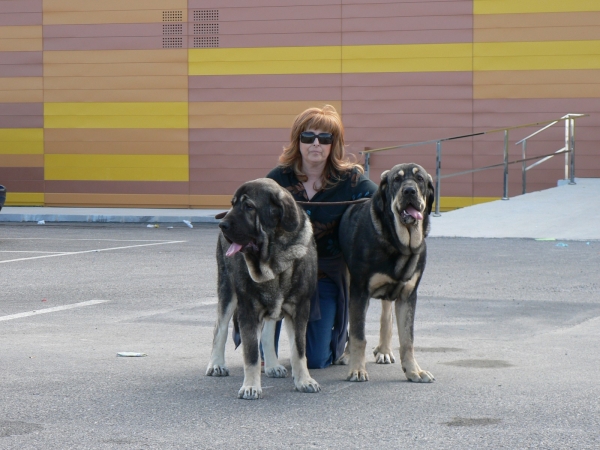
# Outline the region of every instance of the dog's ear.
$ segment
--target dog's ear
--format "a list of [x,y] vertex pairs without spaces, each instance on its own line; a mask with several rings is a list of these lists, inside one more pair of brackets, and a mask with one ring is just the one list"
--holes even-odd
[[434,187],[433,180],[430,174],[427,174],[428,181],[427,183],[427,187],[428,193],[427,191],[426,212],[428,216],[431,213],[433,205],[435,198],[435,191]]
[[378,189],[376,193],[373,197],[373,202],[376,209],[380,211],[384,210],[386,198],[386,193],[388,182],[387,176],[390,170],[385,170],[381,175],[381,180]]
[[302,216],[298,206],[293,197],[280,191],[272,194],[272,202],[277,205],[276,212],[279,225],[287,232],[295,231],[300,225],[302,220]]

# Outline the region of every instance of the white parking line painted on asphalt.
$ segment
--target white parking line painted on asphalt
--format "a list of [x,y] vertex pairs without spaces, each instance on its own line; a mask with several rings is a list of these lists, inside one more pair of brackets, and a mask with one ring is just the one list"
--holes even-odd
[[62,252],[40,251],[25,251],[7,250],[0,250],[0,253],[32,253],[55,254],[62,254],[66,252]]
[[32,311],[4,316],[0,316],[0,321],[5,321],[27,317],[36,315],[49,313],[71,309],[87,306],[90,306],[103,303],[108,302],[108,300],[92,300],[88,301],[72,304]]
[[211,301],[207,301],[198,303],[197,305],[200,306],[205,306],[216,305],[218,302],[218,300],[213,300]]
[[5,263],[46,258],[61,256],[75,255],[89,253],[109,251],[115,250],[135,248],[142,247],[168,244],[183,243],[188,241],[164,241],[162,242],[155,242],[147,244],[143,244],[128,246],[116,247],[73,252],[65,252],[53,254],[46,255],[15,259],[0,261],[0,264]]

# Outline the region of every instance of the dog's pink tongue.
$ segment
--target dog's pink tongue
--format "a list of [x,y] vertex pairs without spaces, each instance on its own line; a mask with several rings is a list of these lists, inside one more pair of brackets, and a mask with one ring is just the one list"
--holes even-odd
[[236,243],[232,243],[226,253],[226,257],[227,255],[228,257],[233,255],[240,251],[242,249],[242,245]]
[[422,214],[413,207],[412,206],[408,206],[406,209],[406,212],[410,215],[417,220],[422,220],[423,218]]

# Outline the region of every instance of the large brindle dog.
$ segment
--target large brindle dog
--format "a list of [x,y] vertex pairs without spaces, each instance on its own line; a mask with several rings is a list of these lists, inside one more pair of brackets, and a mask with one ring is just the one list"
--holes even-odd
[[421,369],[414,358],[413,349],[413,330],[418,286],[426,264],[426,246],[425,239],[429,231],[429,217],[434,199],[434,190],[431,176],[418,164],[398,164],[382,174],[379,188],[369,201],[348,207],[342,219],[339,232],[340,242],[350,274],[349,327],[349,342],[346,354],[349,359],[349,373],[347,379],[351,381],[368,381],[368,375],[365,365],[365,321],[370,298],[382,299],[382,313],[379,345],[373,350],[378,363],[387,363],[395,361],[392,351],[392,319],[391,302],[395,300],[395,307],[400,344],[400,355],[402,368],[408,380],[416,382],[431,382],[435,379],[430,372]]
[[298,206],[289,192],[270,179],[265,178],[247,182],[238,188],[232,200],[232,207],[219,224],[221,230],[216,251],[218,267],[218,310],[211,359],[206,372],[210,376],[225,376],[230,373],[225,365],[225,347],[228,325],[236,308],[243,350],[244,368],[244,381],[237,397],[245,399],[258,399],[262,397],[259,343],[264,322],[263,344],[265,360],[265,375],[273,377],[285,377],[288,371],[278,363],[274,348],[274,326],[276,321],[284,317],[290,343],[292,372],[296,390],[303,392],[320,392],[320,385],[308,375],[305,338],[310,306],[310,299],[317,287],[317,253],[310,220],[305,212]]

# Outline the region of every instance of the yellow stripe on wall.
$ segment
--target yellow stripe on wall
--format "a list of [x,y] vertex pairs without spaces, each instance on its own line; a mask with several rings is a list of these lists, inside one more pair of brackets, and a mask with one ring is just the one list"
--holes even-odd
[[474,71],[499,70],[551,70],[600,69],[600,41],[561,41],[527,42],[473,43],[474,53]]
[[0,26],[0,39],[42,39],[43,35],[42,26],[36,25],[38,26]]
[[453,44],[385,45],[301,47],[189,49],[189,75],[286,74],[335,73],[404,72],[439,71],[470,71],[472,67],[472,44]]
[[62,154],[45,155],[45,180],[101,180],[124,181],[189,181],[189,170],[188,155],[92,155]]
[[253,74],[294,74],[317,73],[339,73],[341,69],[341,46],[321,46],[319,47],[279,47],[190,49],[188,54],[189,60],[189,75],[230,75]]
[[472,44],[457,43],[455,44],[421,44],[399,45],[379,45],[343,46],[343,73],[407,72],[437,72],[472,71]]
[[523,13],[566,12],[589,11],[600,11],[600,2],[597,0],[473,0],[473,14],[500,14]]
[[0,129],[0,154],[9,155],[44,154],[44,136],[43,129],[37,128],[26,128],[24,129]]
[[8,191],[5,204],[7,206],[15,205],[22,206],[40,206],[44,204],[44,193],[30,193],[12,192]]
[[44,103],[45,128],[188,128],[188,102],[180,102],[97,103]]
[[21,52],[30,51],[43,51],[43,42],[42,38],[34,38],[32,39],[21,38],[17,39],[0,39],[0,51],[4,52],[17,51]]
[[[71,206],[130,207],[138,208],[142,207],[163,208],[186,208],[190,206],[189,196],[184,194],[119,194],[71,193],[46,193],[45,198],[46,206]],[[225,209],[229,209],[231,205],[228,203]]]

